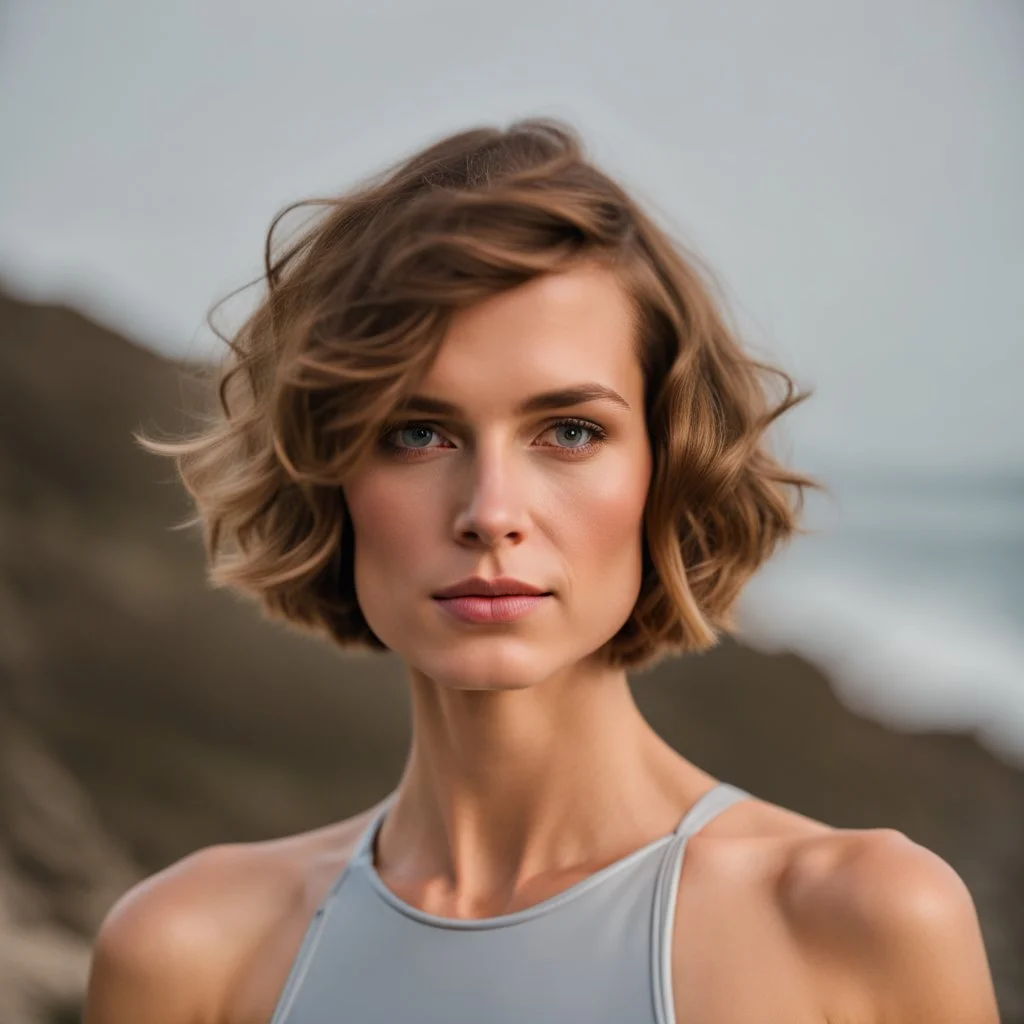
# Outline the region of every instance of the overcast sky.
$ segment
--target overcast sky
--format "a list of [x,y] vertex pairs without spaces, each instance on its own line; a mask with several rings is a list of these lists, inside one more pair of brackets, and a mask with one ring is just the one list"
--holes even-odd
[[720,276],[750,347],[779,361],[817,395],[789,417],[796,448],[816,459],[897,467],[1024,469],[1024,6],[1017,0],[872,0],[849,5],[809,0],[720,0],[692,3],[526,0],[510,3],[380,0],[356,6],[332,0],[178,0],[164,5],[127,0],[7,0],[0,17],[0,280],[31,297],[65,297],[163,351],[196,355],[208,349],[202,320],[209,304],[258,272],[264,230],[278,207],[303,195],[341,191],[356,179],[447,131],[534,114],[562,115],[580,127],[595,157],[634,189],[674,231],[704,254]]

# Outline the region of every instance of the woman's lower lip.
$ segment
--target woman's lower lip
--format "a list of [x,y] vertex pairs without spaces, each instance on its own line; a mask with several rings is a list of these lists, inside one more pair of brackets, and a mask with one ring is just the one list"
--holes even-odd
[[496,623],[513,621],[526,615],[550,595],[535,595],[463,596],[448,598],[435,598],[436,602],[449,613],[463,621],[478,623]]

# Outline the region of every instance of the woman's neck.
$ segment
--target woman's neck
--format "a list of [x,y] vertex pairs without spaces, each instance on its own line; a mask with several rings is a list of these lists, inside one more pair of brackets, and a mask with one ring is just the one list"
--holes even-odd
[[715,780],[684,759],[658,736],[636,708],[624,670],[580,668],[529,688],[506,691],[456,690],[411,673],[413,736],[409,757],[393,803],[377,842],[381,873],[452,894],[451,902],[470,907],[516,891],[524,881],[551,872],[570,871],[587,864],[608,862],[672,830],[687,809]]

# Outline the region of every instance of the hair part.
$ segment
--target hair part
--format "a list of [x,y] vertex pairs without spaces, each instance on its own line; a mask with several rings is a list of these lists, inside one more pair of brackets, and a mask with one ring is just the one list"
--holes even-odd
[[[653,463],[644,515],[642,583],[631,617],[599,653],[612,665],[647,668],[668,653],[706,650],[733,624],[733,605],[747,579],[798,529],[805,489],[822,485],[783,466],[768,450],[766,429],[805,397],[785,372],[753,359],[739,346],[712,297],[706,267],[653,223],[621,186],[589,162],[578,134],[561,120],[535,118],[451,134],[337,198],[301,201],[278,213],[266,234],[264,298],[231,338],[212,326],[230,350],[213,372],[220,409],[192,436],[163,442],[135,435],[143,448],[172,458],[198,512],[182,526],[202,524],[210,583],[254,597],[266,615],[329,637],[344,649],[385,650],[360,611],[353,582],[354,541],[341,483],[371,450],[397,405],[428,372],[454,312],[535,278],[596,260],[615,271],[633,302]],[[286,246],[275,244],[280,219],[303,206],[322,207],[327,212]],[[772,402],[769,380],[783,383],[783,395]]]

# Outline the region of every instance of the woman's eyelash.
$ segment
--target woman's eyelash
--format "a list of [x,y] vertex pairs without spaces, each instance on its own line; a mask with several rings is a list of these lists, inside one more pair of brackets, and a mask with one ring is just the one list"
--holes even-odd
[[[599,425],[591,421],[575,417],[565,417],[547,424],[544,428],[545,432],[553,428],[567,426],[583,428],[593,435],[592,439],[585,444],[576,446],[553,446],[562,451],[571,453],[592,451],[607,439],[607,432]],[[438,425],[428,421],[412,420],[385,425],[380,434],[380,443],[389,452],[401,455],[420,450],[432,450],[428,448],[409,447],[393,444],[390,439],[395,433],[412,428],[421,427],[439,433],[443,433]]]

